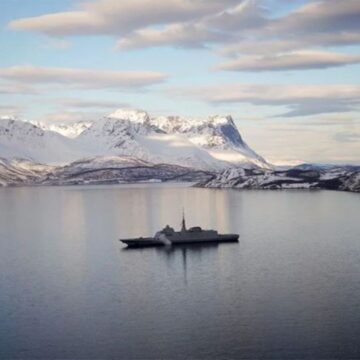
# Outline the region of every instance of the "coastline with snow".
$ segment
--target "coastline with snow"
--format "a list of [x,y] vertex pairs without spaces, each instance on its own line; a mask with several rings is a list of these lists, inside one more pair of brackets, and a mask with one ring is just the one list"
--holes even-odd
[[165,116],[151,117],[146,111],[129,109],[120,109],[96,121],[78,122],[66,124],[45,124],[24,121],[9,117],[0,118],[0,186],[59,185],[118,184],[144,182],[192,182],[207,188],[270,189],[326,189],[358,192],[360,187],[359,166],[326,166],[308,165],[276,167],[268,162],[247,145],[236,126],[231,116],[210,116],[206,118],[187,118],[176,116]]

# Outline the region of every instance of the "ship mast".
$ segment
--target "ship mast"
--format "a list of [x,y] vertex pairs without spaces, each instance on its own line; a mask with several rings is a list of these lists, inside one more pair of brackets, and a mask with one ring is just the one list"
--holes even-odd
[[182,224],[181,231],[184,232],[186,231],[186,227],[185,218],[184,207],[183,209]]

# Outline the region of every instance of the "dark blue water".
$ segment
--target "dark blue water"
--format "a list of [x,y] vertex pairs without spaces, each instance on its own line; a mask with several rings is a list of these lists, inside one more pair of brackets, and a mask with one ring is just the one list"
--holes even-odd
[[[198,189],[182,187],[153,185],[140,187],[72,187],[0,189],[0,359],[40,358],[53,359],[221,359],[256,358],[291,359],[360,359],[360,198],[358,194],[322,191],[243,191]],[[197,225],[240,234],[240,243],[209,246],[124,250],[117,238],[152,234],[167,223],[179,227],[183,207],[185,207],[188,226]]]

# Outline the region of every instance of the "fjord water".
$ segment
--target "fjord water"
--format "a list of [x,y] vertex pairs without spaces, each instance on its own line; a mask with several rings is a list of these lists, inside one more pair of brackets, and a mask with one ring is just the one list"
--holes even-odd
[[[360,198],[358,194],[324,191],[244,191],[199,189],[176,185],[155,185],[121,186],[10,188],[0,190],[0,358],[145,359],[159,358],[170,359],[194,358],[198,359],[261,358],[360,358]],[[167,224],[179,226],[183,206],[186,211],[187,224],[240,234],[240,243],[205,246],[125,250],[117,238],[149,235]]]

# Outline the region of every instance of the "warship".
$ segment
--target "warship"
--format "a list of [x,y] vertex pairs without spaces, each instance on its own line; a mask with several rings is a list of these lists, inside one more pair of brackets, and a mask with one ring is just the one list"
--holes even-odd
[[238,242],[239,236],[238,234],[220,234],[215,230],[204,230],[198,226],[192,227],[188,229],[186,228],[185,217],[183,213],[181,229],[180,231],[176,231],[168,225],[164,228],[156,233],[153,237],[143,237],[127,239],[121,239],[119,240],[129,247],[137,247],[160,246],[182,245],[193,244],[211,243],[234,242]]

